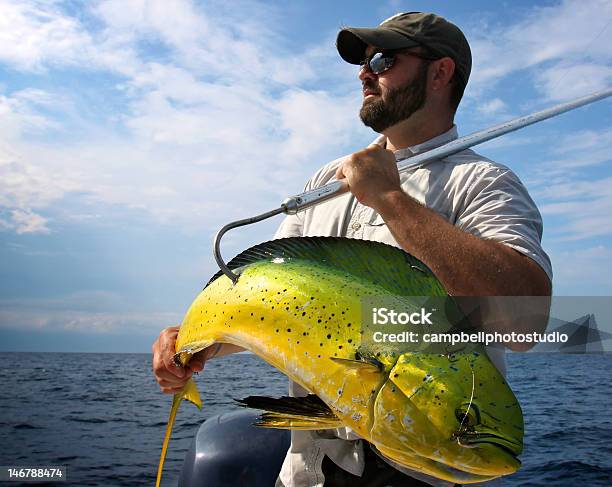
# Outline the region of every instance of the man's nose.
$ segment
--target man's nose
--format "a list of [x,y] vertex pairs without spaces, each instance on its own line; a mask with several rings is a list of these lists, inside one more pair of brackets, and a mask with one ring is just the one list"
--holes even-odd
[[375,80],[377,77],[377,75],[371,72],[371,70],[366,66],[362,66],[360,70],[359,71],[358,77],[363,83],[366,79]]

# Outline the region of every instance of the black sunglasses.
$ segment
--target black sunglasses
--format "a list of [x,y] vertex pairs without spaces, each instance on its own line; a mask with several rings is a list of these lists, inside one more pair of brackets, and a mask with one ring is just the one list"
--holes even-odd
[[374,74],[378,75],[390,69],[394,65],[395,59],[398,54],[405,54],[426,60],[434,60],[439,59],[434,57],[424,55],[413,51],[399,50],[387,50],[383,51],[378,51],[367,57],[360,63],[360,70],[367,69]]

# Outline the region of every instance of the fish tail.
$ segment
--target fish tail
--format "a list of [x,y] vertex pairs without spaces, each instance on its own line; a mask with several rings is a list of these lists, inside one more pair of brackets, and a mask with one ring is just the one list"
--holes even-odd
[[186,399],[196,405],[200,410],[202,406],[201,399],[195,383],[192,379],[189,379],[182,390],[178,393],[174,395],[164,439],[157,473],[156,487],[160,487],[164,462],[165,460],[167,449],[178,409],[183,399]]

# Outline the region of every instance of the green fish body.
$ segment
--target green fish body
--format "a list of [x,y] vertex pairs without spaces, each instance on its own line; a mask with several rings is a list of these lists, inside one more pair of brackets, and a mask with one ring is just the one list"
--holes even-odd
[[[379,452],[400,466],[449,481],[463,484],[480,482],[515,472],[521,466],[517,456],[522,452],[523,422],[521,409],[512,391],[479,344],[451,353],[434,353],[422,344],[375,343],[371,338],[372,325],[366,325],[363,315],[364,303],[383,299],[397,310],[418,310],[423,304],[416,297],[432,296],[446,299],[442,317],[426,328],[431,333],[451,331],[462,315],[433,273],[422,263],[400,249],[376,242],[328,237],[280,239],[256,246],[240,254],[228,265],[240,275],[236,284],[220,273],[214,276],[190,307],[182,323],[176,343],[176,362],[186,366],[192,355],[214,343],[231,343],[251,351],[312,393],[308,398],[246,398],[243,405],[267,410],[260,422],[261,426],[296,429],[323,429],[347,426],[376,447]],[[174,416],[183,397],[199,405],[199,398],[191,380],[183,392],[175,396],[159,469],[160,474]],[[401,329],[423,332],[423,325],[406,324]]]

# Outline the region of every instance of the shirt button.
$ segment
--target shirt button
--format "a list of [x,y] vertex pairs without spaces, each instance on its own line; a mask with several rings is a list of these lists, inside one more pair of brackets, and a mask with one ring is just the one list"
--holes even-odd
[[352,225],[352,229],[355,231],[359,230],[361,228],[361,224],[358,222],[354,222]]

